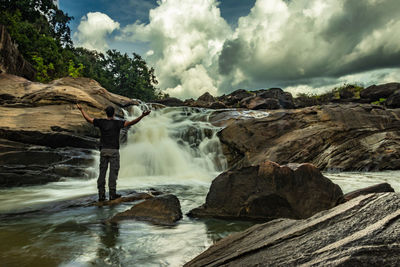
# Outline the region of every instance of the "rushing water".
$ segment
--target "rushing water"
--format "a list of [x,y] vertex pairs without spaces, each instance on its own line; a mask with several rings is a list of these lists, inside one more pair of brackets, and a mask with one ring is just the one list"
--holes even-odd
[[[249,227],[252,223],[244,222],[230,222],[212,219],[202,220],[191,219],[186,216],[173,227],[164,227],[136,221],[123,221],[116,225],[110,225],[103,222],[118,212],[128,209],[132,204],[126,203],[110,207],[72,207],[74,203],[96,199],[96,179],[87,180],[67,179],[62,181],[45,185],[6,189],[0,190],[0,266],[180,266],[204,250],[217,240],[229,234]],[[184,214],[203,203],[212,179],[227,167],[216,133],[219,129],[208,123],[209,111],[199,109],[177,108],[166,108],[152,113],[141,122],[130,129],[127,144],[121,150],[121,167],[117,190],[124,193],[134,190],[141,191],[150,188],[174,194],[179,198]],[[345,192],[386,181],[399,191],[400,187],[400,172],[359,173],[324,173],[341,186]],[[265,116],[265,113],[253,114],[246,113],[239,116]],[[136,107],[133,111],[133,117],[140,115],[140,110]]]

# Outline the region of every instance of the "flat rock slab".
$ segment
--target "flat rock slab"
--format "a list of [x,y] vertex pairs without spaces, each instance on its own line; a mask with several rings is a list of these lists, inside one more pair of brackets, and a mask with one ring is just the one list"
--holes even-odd
[[165,225],[174,225],[175,222],[182,218],[181,206],[178,198],[173,195],[169,194],[148,199],[134,206],[130,209],[121,213],[119,213],[109,220],[109,222],[113,223],[128,219],[133,219],[143,221],[148,221],[156,224]]
[[376,193],[360,196],[327,211],[322,211],[307,219],[303,220],[280,219],[254,226],[241,233],[234,234],[216,243],[184,266],[398,266],[400,249],[400,195],[396,193]]

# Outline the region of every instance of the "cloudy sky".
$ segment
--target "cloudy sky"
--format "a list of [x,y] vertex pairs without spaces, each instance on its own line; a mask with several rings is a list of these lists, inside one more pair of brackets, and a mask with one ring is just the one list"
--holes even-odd
[[114,49],[130,54],[134,52],[143,56],[150,65],[155,68],[160,88],[172,95],[183,99],[192,97],[196,98],[205,92],[209,92],[214,95],[220,95],[242,88],[251,90],[263,88],[280,87],[295,94],[300,92],[317,93],[348,83],[357,83],[364,86],[389,82],[400,82],[400,6],[398,0],[209,0],[59,0],[59,8],[75,18],[71,25],[75,45],[102,51]]

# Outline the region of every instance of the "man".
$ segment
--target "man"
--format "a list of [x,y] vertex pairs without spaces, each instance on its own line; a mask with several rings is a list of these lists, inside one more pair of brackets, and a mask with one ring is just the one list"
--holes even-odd
[[122,196],[116,193],[116,182],[118,175],[120,165],[119,158],[120,160],[119,151],[119,137],[121,128],[130,126],[136,124],[144,117],[150,114],[150,111],[144,111],[141,116],[131,121],[118,120],[114,119],[115,110],[111,105],[106,108],[107,119],[93,119],[85,112],[78,103],[77,107],[81,112],[86,121],[93,124],[94,126],[99,128],[101,133],[100,144],[100,157],[99,176],[97,182],[99,197],[99,201],[103,201],[106,199],[105,194],[105,178],[109,163],[110,164],[109,183],[109,199],[113,200]]

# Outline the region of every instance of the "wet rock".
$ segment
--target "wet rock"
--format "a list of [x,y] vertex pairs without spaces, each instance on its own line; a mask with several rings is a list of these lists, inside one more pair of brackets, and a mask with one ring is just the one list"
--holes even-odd
[[348,201],[361,195],[364,195],[374,193],[380,193],[391,192],[395,192],[391,185],[387,183],[382,183],[380,184],[379,184],[360,189],[356,190],[355,190],[344,195],[343,196],[339,201],[339,203],[343,203]]
[[305,220],[280,219],[254,226],[240,233],[234,234],[223,239],[189,262],[184,266],[320,266],[397,266],[400,247],[398,240],[400,233],[400,195],[395,193],[383,193],[361,196],[327,211],[323,211]]
[[113,200],[109,200],[97,202],[97,201],[90,204],[88,205],[91,206],[100,206],[98,207],[105,206],[111,206],[126,202],[134,202],[136,201],[150,199],[154,197],[151,193],[139,192],[141,193],[132,193],[128,195],[124,196],[121,197]]
[[373,85],[361,91],[360,94],[361,98],[365,98],[370,100],[371,102],[375,101],[379,101],[382,98],[387,98],[396,91],[400,89],[400,83],[386,83],[388,84],[377,85]]
[[81,103],[89,115],[95,118],[105,117],[104,108],[110,105],[115,107],[117,116],[122,117],[123,113],[122,108],[138,104],[135,100],[113,94],[101,87],[96,81],[86,78],[73,78],[69,77],[56,80],[48,84],[35,83],[21,77],[2,73],[0,77],[0,94],[1,98],[0,115],[0,178],[2,186],[13,186],[41,184],[62,179],[66,177],[91,178],[92,174],[84,170],[93,164],[93,155],[89,149],[97,149],[99,133],[95,127],[85,121],[80,112],[76,107],[74,103]]
[[[280,164],[310,162],[320,169],[331,170],[359,170],[366,171],[379,170],[400,169],[400,157],[396,151],[400,151],[400,134],[397,130],[400,126],[400,109],[387,110],[383,108],[367,104],[336,104],[310,107],[294,110],[274,110],[268,111],[269,115],[259,118],[243,118],[227,125],[218,135],[229,166],[245,166],[258,164],[266,159],[276,162]],[[234,115],[227,112],[218,114],[229,117],[224,120],[226,121]]]
[[183,106],[184,104],[185,103],[181,100],[177,98],[171,97],[166,98],[153,101],[155,102],[166,106]]
[[122,220],[131,219],[139,220],[144,221],[148,221],[156,224],[167,225],[174,225],[176,221],[180,220],[182,218],[182,214],[179,199],[173,195],[169,194],[148,199],[134,206],[130,209],[124,212],[119,213],[112,218],[109,222],[118,222]]
[[334,207],[343,194],[339,186],[333,183],[327,178],[322,175],[319,170],[310,164],[283,166],[277,164],[269,161],[266,161],[256,166],[251,166],[238,169],[231,169],[221,174],[213,181],[207,196],[205,204],[191,211],[188,215],[194,217],[209,217],[238,219],[269,220],[277,218],[306,218],[320,211]]
[[87,168],[92,166],[94,162],[92,151],[86,149],[72,148],[52,148],[44,146],[38,146],[9,141],[10,140],[0,139],[0,187],[7,187],[31,185],[42,184],[58,181],[67,177],[71,177],[83,179],[93,178],[95,174],[87,171]]

